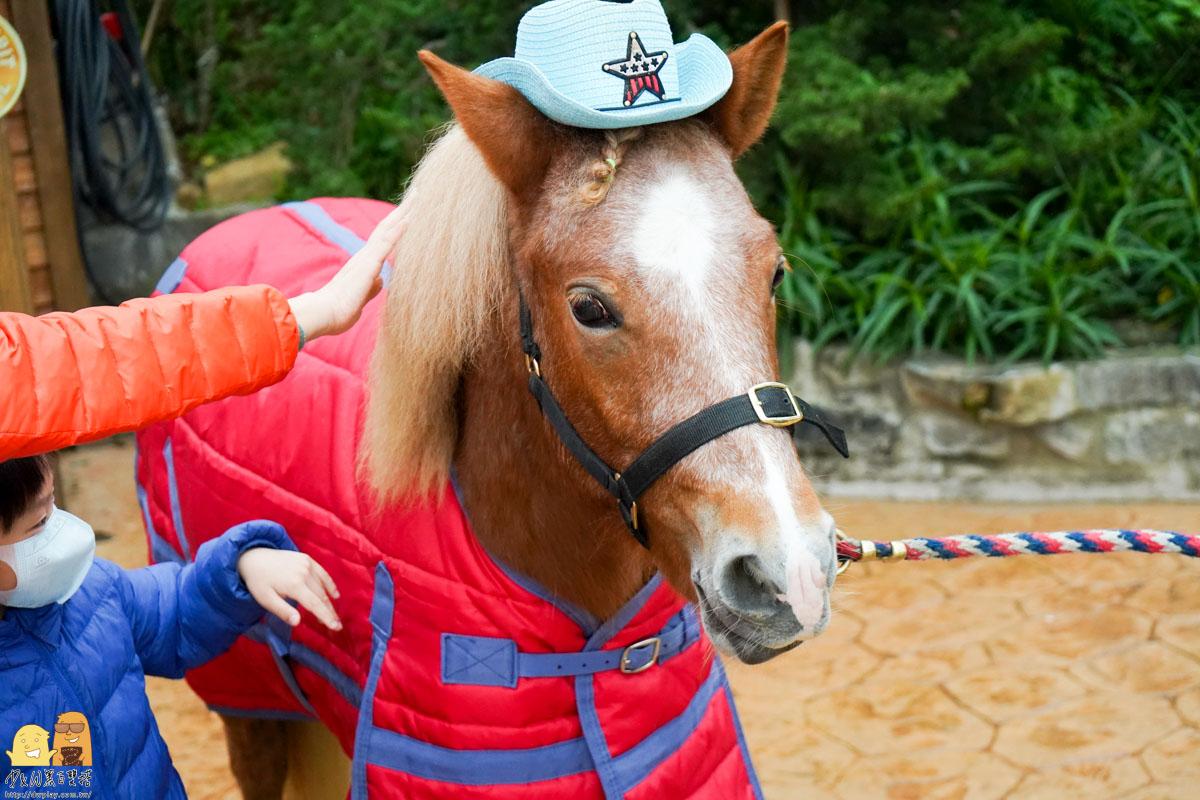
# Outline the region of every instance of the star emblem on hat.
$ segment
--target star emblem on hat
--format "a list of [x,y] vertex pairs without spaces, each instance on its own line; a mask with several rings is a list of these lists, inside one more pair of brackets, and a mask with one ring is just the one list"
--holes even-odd
[[668,59],[669,53],[665,51],[646,53],[637,32],[630,32],[627,51],[625,59],[611,61],[601,65],[604,71],[625,81],[624,106],[630,108],[645,91],[657,97],[660,101],[664,99],[665,90],[658,74]]

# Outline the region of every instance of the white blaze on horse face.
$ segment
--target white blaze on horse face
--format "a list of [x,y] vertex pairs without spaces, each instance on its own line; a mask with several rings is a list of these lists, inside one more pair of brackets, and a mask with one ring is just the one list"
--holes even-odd
[[814,544],[819,551],[831,545],[832,517],[822,509],[819,530],[803,525],[799,519],[778,456],[771,453],[764,440],[760,438],[757,443],[765,469],[764,491],[776,518],[779,532],[786,555],[786,590],[777,598],[790,606],[796,618],[804,628],[806,638],[817,633],[816,629],[825,617],[827,608],[828,577],[821,560],[814,551]]
[[[734,209],[749,209],[742,198],[725,197],[720,187],[708,186],[682,168],[667,169],[661,180],[643,193],[630,221],[633,229],[631,253],[646,289],[664,322],[669,320],[682,340],[677,354],[665,354],[655,365],[664,376],[677,356],[681,364],[703,365],[686,379],[691,391],[703,392],[744,391],[750,376],[760,374],[768,360],[743,322],[747,311],[719,293],[722,281],[742,280],[746,262],[735,237],[718,235],[722,224],[718,211],[728,215]],[[675,405],[664,401],[659,422],[678,422]]]
[[[679,353],[651,355],[647,370],[666,379],[675,368],[683,368],[681,379],[693,393],[723,398],[744,392],[752,385],[770,379],[771,354],[764,352],[762,334],[743,322],[755,311],[737,306],[737,293],[721,292],[729,282],[745,280],[748,266],[736,236],[721,235],[722,227],[734,223],[737,214],[754,214],[743,194],[725,196],[720,187],[704,183],[682,168],[667,170],[660,181],[644,191],[632,218],[632,254],[645,287],[662,314],[669,315],[681,340]],[[711,543],[710,558],[719,561],[727,543],[758,541],[756,556],[776,564],[770,572],[786,574],[786,586],[777,600],[789,607],[803,628],[801,638],[813,637],[827,618],[829,585],[824,564],[832,561],[832,518],[823,510],[802,522],[791,490],[804,479],[789,440],[774,429],[756,425],[737,430],[703,447],[687,459],[689,467],[721,491],[759,498],[774,518],[774,530],[731,537],[731,531],[710,528],[719,516],[704,515],[700,535]],[[662,392],[662,407],[655,409],[658,427],[665,428],[680,421],[672,392]],[[763,303],[769,289],[764,280]]]
[[708,284],[709,275],[716,253],[714,238],[715,223],[704,187],[684,171],[670,173],[665,180],[648,191],[643,207],[638,210],[633,242],[633,253],[640,269],[649,276],[664,278],[684,289],[688,300],[699,306],[705,305],[711,288]]

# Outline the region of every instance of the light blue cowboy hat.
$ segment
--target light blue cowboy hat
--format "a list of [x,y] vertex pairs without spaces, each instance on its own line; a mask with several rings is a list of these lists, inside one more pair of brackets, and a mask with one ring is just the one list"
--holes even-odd
[[681,119],[696,114],[720,100],[730,87],[733,72],[728,58],[716,44],[702,34],[693,34],[687,41],[675,45],[666,15],[659,0],[634,0],[628,3],[603,0],[552,0],[528,10],[519,24],[514,58],[500,58],[481,65],[475,73],[513,86],[547,117],[570,126],[599,129],[614,129]]

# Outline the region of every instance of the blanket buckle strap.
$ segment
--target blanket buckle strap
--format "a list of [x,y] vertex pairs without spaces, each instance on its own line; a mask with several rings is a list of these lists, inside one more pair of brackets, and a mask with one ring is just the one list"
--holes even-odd
[[[662,645],[661,638],[656,636],[648,638],[630,645],[624,649],[620,662],[620,672],[628,675],[637,674],[649,669],[657,664]],[[650,653],[643,663],[637,663],[637,658],[647,651]]]

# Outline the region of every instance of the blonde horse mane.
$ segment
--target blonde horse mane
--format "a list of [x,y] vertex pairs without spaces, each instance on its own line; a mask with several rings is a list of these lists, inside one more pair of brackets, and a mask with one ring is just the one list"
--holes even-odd
[[488,319],[500,301],[511,275],[507,237],[507,196],[502,186],[489,172],[481,155],[459,126],[454,125],[431,147],[416,171],[406,194],[416,195],[407,230],[392,256],[393,271],[370,368],[369,396],[360,467],[381,501],[417,500],[439,491],[446,481],[457,437],[455,396],[462,371],[480,347]]

